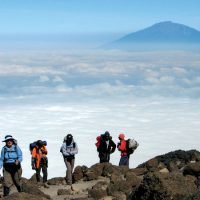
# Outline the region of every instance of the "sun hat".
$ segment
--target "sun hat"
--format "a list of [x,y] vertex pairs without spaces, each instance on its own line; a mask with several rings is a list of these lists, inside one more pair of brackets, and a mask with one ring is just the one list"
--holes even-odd
[[6,135],[4,140],[1,142],[5,142],[9,140],[14,140],[12,141],[16,140],[11,136],[13,135]]

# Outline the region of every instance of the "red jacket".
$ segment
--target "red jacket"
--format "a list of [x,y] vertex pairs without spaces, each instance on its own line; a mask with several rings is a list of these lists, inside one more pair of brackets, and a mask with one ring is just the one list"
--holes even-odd
[[121,156],[124,156],[128,155],[126,145],[126,140],[121,140],[118,146],[118,150],[121,151]]

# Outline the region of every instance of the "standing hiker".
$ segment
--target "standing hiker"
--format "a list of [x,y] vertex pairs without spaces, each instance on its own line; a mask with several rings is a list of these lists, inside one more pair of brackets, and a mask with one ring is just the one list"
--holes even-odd
[[75,161],[75,154],[79,153],[78,152],[78,147],[76,143],[73,138],[72,134],[68,134],[64,139],[63,143],[60,149],[61,154],[62,153],[67,170],[66,173],[66,178],[67,184],[71,186],[71,190],[72,188],[72,175],[74,167]]
[[3,186],[3,195],[4,197],[9,195],[10,189],[13,183],[16,187],[18,191],[18,192],[22,192],[21,178],[22,172],[21,164],[22,160],[22,152],[18,145],[17,146],[17,141],[11,136],[13,135],[6,135],[5,138],[4,142],[6,143],[4,147],[3,147],[1,151],[0,166],[0,170],[3,166],[3,179],[4,177]]
[[119,162],[119,166],[123,166],[122,165],[130,167],[129,166],[129,158],[130,156],[127,151],[127,141],[125,139],[125,135],[122,133],[118,135],[120,136],[118,137],[120,141],[117,146],[118,146],[118,149],[121,153],[121,157]]
[[97,150],[99,153],[100,163],[109,162],[110,158],[110,154],[111,154],[115,151],[116,147],[116,144],[113,142],[112,137],[111,137],[109,132],[107,130],[102,136],[101,134],[100,143],[97,149]]
[[118,137],[120,141],[117,146],[118,149],[121,153],[121,157],[119,162],[119,166],[128,166],[129,168],[129,160],[130,156],[139,145],[136,140],[132,139],[125,140],[125,135],[122,133],[120,133]]
[[44,187],[49,188],[48,184],[47,183],[47,178],[48,172],[47,174],[48,162],[47,153],[46,142],[41,140],[36,141],[38,142],[32,143],[30,145],[31,148],[31,145],[34,146],[31,150],[32,158],[32,169],[36,170],[36,177],[38,184],[40,181],[40,174],[42,168],[43,176],[43,183]]

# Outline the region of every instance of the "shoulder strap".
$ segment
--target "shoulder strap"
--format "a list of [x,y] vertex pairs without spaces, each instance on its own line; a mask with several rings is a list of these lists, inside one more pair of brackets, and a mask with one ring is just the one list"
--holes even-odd
[[[15,144],[14,143],[15,147],[14,148],[17,155],[18,157],[17,145]],[[5,157],[5,153],[6,155],[7,150],[4,145],[3,149],[4,147],[4,159]]]
[[3,147],[4,151],[4,157],[5,159],[5,155],[7,151],[8,150],[4,147],[6,146]]
[[15,144],[15,149],[17,156],[18,159],[18,153],[17,148],[17,144]]

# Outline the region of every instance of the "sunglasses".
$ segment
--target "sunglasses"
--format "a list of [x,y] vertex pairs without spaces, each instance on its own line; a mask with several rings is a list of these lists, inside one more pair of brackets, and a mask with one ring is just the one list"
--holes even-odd
[[6,140],[6,142],[13,142],[13,140]]

